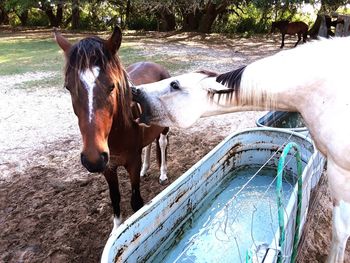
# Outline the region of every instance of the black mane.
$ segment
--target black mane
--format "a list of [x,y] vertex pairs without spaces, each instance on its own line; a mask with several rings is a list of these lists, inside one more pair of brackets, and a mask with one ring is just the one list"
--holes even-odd
[[239,92],[242,75],[246,67],[247,66],[243,66],[235,70],[225,73],[221,74],[216,77],[216,81],[221,84],[226,86],[229,89],[225,90],[221,90],[220,93],[229,93],[236,92],[236,97]]
[[237,101],[238,101],[240,86],[242,75],[246,67],[247,66],[241,66],[241,67],[235,70],[226,73],[220,74],[215,73],[215,72],[204,70],[198,71],[198,72],[206,75],[209,77],[216,77],[216,81],[221,84],[227,87],[227,89],[218,90],[214,89],[208,89],[208,94],[211,100],[213,100],[215,94],[218,94],[217,101],[221,101],[220,100],[223,94],[226,98],[226,101],[231,101],[234,93]]

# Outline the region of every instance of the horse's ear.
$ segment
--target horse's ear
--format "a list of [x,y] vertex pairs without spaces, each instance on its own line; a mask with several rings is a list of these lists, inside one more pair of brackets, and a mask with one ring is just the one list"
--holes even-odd
[[119,49],[121,44],[122,38],[122,34],[121,30],[119,26],[116,26],[113,31],[113,33],[110,38],[106,41],[106,45],[109,50],[110,50],[112,54],[115,54]]
[[71,47],[72,46],[70,42],[58,32],[56,28],[53,29],[54,34],[54,38],[57,43],[63,51],[67,54]]

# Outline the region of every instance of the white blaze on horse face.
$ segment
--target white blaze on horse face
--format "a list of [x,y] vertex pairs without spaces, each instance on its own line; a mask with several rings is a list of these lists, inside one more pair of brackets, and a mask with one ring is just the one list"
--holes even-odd
[[100,68],[95,66],[91,69],[87,69],[79,74],[80,78],[84,85],[84,87],[86,90],[88,94],[88,104],[89,116],[89,120],[90,124],[92,122],[93,112],[93,92],[94,88],[96,85],[96,78],[97,80],[99,74]]

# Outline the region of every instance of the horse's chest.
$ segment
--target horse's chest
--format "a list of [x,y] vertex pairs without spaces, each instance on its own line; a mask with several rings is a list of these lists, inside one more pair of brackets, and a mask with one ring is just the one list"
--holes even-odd
[[349,134],[350,128],[350,123],[347,116],[350,116],[350,109],[343,107],[336,107],[333,109],[329,109],[320,114],[314,114],[313,118],[309,118],[308,122],[311,123],[307,126],[309,126],[310,131],[318,149],[324,154],[329,157],[331,156],[333,160],[338,160],[342,165],[344,167],[348,167],[350,170],[350,138]]

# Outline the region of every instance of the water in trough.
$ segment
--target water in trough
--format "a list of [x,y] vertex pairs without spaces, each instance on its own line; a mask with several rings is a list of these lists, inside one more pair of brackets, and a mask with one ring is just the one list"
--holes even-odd
[[[264,242],[268,243],[272,241],[278,226],[277,213],[275,180],[276,172],[276,168],[263,168],[255,178],[238,194],[242,187],[259,168],[250,166],[231,172],[220,186],[216,189],[214,193],[207,197],[205,203],[185,225],[182,232],[183,234],[175,239],[175,244],[167,252],[159,254],[156,262],[238,262],[244,262],[247,249],[251,248],[254,243]],[[291,175],[287,174],[283,183],[284,200],[284,204],[286,204],[292,192],[294,183]]]
[[300,113],[296,112],[290,112],[289,114],[284,117],[279,119],[274,123],[270,126],[272,127],[281,128],[301,128],[305,127],[304,121]]

